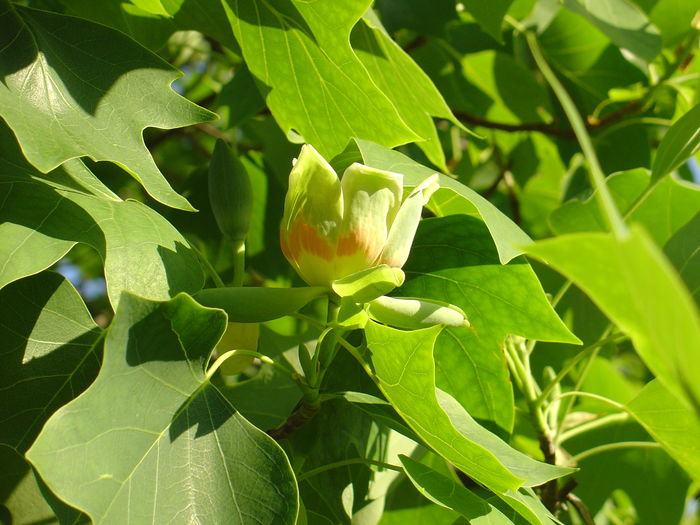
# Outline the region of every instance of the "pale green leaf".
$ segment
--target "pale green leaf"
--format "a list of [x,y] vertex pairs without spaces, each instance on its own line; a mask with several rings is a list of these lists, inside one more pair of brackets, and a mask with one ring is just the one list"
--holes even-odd
[[82,19],[11,5],[5,0],[0,1],[0,43],[3,81],[0,87],[0,114],[14,131],[28,160],[42,172],[49,172],[67,160],[82,156],[114,162],[127,170],[156,199],[172,207],[193,210],[188,202],[173,190],[154,162],[143,141],[142,132],[145,127],[176,128],[212,119],[213,114],[187,101],[168,87],[179,75],[172,67],[118,31]]
[[103,366],[95,382],[83,395],[54,414],[27,455],[51,489],[64,500],[89,514],[95,523],[162,522],[179,523],[204,522],[242,524],[252,520],[269,523],[293,523],[297,513],[297,488],[288,460],[276,442],[245,420],[208,381],[204,373],[212,349],[225,328],[226,318],[223,312],[202,308],[184,293],[168,302],[150,302],[125,293],[106,340]]
[[646,385],[642,391],[626,405],[632,414],[644,427],[686,471],[696,481],[700,481],[700,419],[697,414],[690,410],[673,394],[667,389],[659,379],[655,379]]
[[547,262],[570,279],[585,292],[608,317],[630,336],[639,355],[665,386],[700,412],[700,387],[693,372],[700,369],[700,355],[696,350],[700,345],[700,316],[696,305],[675,270],[643,230],[633,227],[626,238],[616,240],[611,235],[602,233],[589,233],[571,234],[540,242],[527,248],[528,253]]

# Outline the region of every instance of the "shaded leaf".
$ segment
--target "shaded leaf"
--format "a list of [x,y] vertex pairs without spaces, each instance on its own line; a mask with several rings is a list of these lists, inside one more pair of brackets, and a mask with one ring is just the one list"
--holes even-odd
[[150,302],[125,293],[105,343],[104,363],[96,381],[83,395],[54,414],[28,453],[28,457],[51,489],[63,499],[88,513],[94,522],[107,523],[152,520],[185,523],[200,520],[223,523],[246,523],[253,517],[262,522],[292,523],[297,513],[296,485],[287,458],[275,442],[244,419],[206,379],[204,372],[211,350],[225,329],[226,317],[222,312],[202,308],[184,294],[166,302]]
[[184,238],[161,216],[143,204],[135,201],[122,201],[102,187],[80,160],[72,160],[46,175],[37,172],[13,149],[0,147],[0,230],[4,239],[0,249],[0,286],[48,268],[78,242],[87,244],[96,250],[104,261],[107,290],[110,300],[115,308],[124,289],[151,299],[165,299],[181,291],[193,292],[200,289],[203,283],[203,275],[197,259]]
[[[0,114],[14,131],[28,160],[42,172],[49,172],[64,162],[75,157],[88,156],[95,160],[110,160],[125,168],[156,199],[170,206],[192,211],[188,202],[172,189],[155,164],[143,141],[142,132],[145,127],[174,128],[212,119],[214,114],[187,101],[168,87],[179,76],[172,67],[121,33],[82,19],[12,5],[6,0],[0,1],[0,28],[6,39],[0,47],[3,83],[0,87]],[[118,58],[112,53],[116,47],[120,50]],[[44,130],[39,136],[36,129]]]
[[700,301],[700,248],[699,244],[700,236],[700,211],[686,225],[676,231],[676,233],[669,240],[664,248],[665,254],[673,264],[698,304]]

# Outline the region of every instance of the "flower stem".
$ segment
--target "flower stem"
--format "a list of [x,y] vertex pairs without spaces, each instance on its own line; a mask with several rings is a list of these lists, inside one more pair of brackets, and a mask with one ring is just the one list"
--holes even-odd
[[373,465],[381,468],[399,472],[403,472],[403,468],[392,464],[364,458],[352,458],[343,460],[327,464],[305,472],[297,477],[297,481],[302,481],[309,478],[326,471],[349,465],[358,464]]
[[625,442],[610,443],[591,448],[572,457],[572,461],[577,464],[587,458],[600,453],[612,450],[628,448],[662,448],[659,443],[647,441],[623,441]]

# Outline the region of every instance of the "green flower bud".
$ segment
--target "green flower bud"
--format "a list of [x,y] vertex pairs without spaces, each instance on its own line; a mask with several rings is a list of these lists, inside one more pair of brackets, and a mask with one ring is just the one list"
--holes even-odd
[[249,229],[253,200],[251,183],[247,171],[240,160],[220,138],[216,143],[209,168],[209,199],[219,229],[226,237],[232,241],[240,242],[244,241]]
[[414,330],[441,324],[447,326],[469,326],[465,313],[459,308],[453,305],[439,301],[411,298],[398,298],[382,296],[370,302],[367,309],[370,318],[381,323],[403,329]]

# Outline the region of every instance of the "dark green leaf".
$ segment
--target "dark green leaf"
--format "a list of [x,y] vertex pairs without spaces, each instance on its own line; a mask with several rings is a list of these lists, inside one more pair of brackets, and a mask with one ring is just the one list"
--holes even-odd
[[688,289],[698,303],[700,303],[700,250],[698,246],[700,238],[700,212],[684,226],[677,231],[669,240],[664,248],[665,254],[674,265],[679,274],[684,281]]
[[463,3],[466,10],[471,13],[483,29],[500,43],[503,42],[501,35],[501,27],[505,16],[514,0],[497,0],[488,2],[484,2],[479,0],[465,0]]
[[[169,86],[179,75],[172,67],[121,33],[82,19],[10,5],[8,0],[1,0],[0,33],[6,35],[0,44],[3,82],[0,86],[0,114],[14,131],[28,160],[42,172],[49,172],[67,160],[81,156],[112,161],[125,168],[156,199],[172,207],[191,210],[189,203],[172,189],[154,162],[143,141],[142,132],[145,127],[174,128],[212,119],[215,115],[177,95]],[[119,48],[119,56],[113,54],[114,48]]]
[[252,517],[263,522],[292,523],[297,513],[296,484],[287,458],[275,442],[244,419],[208,381],[204,372],[211,350],[223,332],[226,320],[223,313],[202,308],[184,294],[168,302],[151,302],[126,294],[122,299],[106,341],[103,367],[95,383],[83,395],[54,414],[28,453],[28,457],[51,489],[63,499],[88,513],[95,522],[120,524],[148,520],[188,523],[195,519],[221,523],[248,523]]

